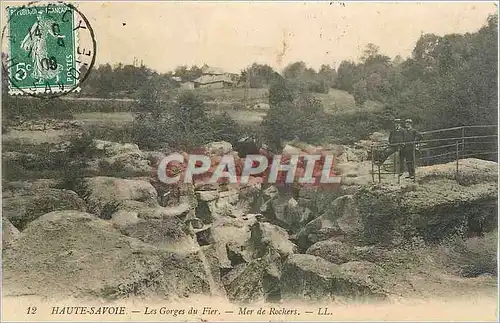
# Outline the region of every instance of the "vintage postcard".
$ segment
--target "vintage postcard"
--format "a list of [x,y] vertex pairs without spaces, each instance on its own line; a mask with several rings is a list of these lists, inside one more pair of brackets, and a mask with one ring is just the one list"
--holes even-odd
[[52,322],[137,321],[207,322],[356,321],[498,321],[498,2],[446,2],[112,1],[2,1],[2,16],[2,144],[2,321]]

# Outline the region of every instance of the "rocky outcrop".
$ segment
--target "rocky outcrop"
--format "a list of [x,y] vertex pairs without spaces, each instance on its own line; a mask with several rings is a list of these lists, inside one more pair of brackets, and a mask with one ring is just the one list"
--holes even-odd
[[354,247],[351,245],[343,243],[339,241],[331,240],[326,240],[315,243],[307,249],[306,254],[309,254],[317,256],[336,264],[341,264],[347,262],[351,260],[354,252]]
[[364,261],[376,262],[385,261],[387,257],[383,249],[373,246],[358,246],[348,243],[344,243],[340,241],[330,239],[315,243],[306,250],[306,254],[309,254],[320,257],[330,262],[337,264],[341,264],[349,262]]
[[252,213],[258,209],[258,205],[261,198],[261,190],[260,183],[255,183],[250,185],[242,185],[238,186],[232,185],[215,185],[207,187],[199,188],[195,192],[197,198],[196,215],[206,223],[212,223],[216,218],[225,217],[239,218],[247,214]]
[[[391,244],[400,238],[407,239],[418,236],[428,241],[436,241],[455,233],[476,234],[493,230],[496,226],[497,195],[496,170],[496,163],[474,160],[459,161],[464,165],[460,171],[463,182],[459,183],[448,178],[455,172],[450,170],[451,164],[422,167],[419,183],[360,185],[352,195],[345,195],[335,200],[328,211],[307,224],[298,234],[297,243],[302,250],[319,241],[331,239],[361,243],[376,243]],[[475,182],[476,177],[482,178],[480,183]]]
[[386,296],[381,287],[368,280],[347,273],[342,270],[340,266],[329,262],[321,258],[312,255],[296,254],[289,257],[284,264],[280,282],[281,295],[284,300],[303,300],[308,301],[326,300],[328,299],[333,300],[337,297],[356,298],[369,297],[382,299]]
[[74,191],[59,189],[49,189],[24,190],[19,192],[20,194],[13,195],[2,199],[3,207],[2,205],[3,217],[7,218],[17,229],[22,230],[32,221],[44,214],[49,212],[61,210],[68,210],[85,211],[86,207],[84,202]]
[[281,275],[281,268],[277,266],[278,260],[267,257],[253,260],[247,264],[241,264],[237,266],[231,271],[223,277],[224,285],[226,289],[229,300],[240,303],[250,303],[262,301],[272,302],[281,300],[281,293],[279,283]]
[[199,250],[199,246],[196,241],[196,237],[190,226],[190,222],[186,219],[191,211],[190,207],[186,204],[170,207],[150,207],[140,202],[129,201],[122,204],[117,212],[113,213],[110,222],[123,234],[127,236],[133,237],[162,249],[187,253],[194,252]]
[[[451,234],[478,234],[494,230],[496,223],[497,193],[497,164],[473,159],[459,160],[460,171],[457,184],[454,163],[418,168],[417,184],[388,177],[381,185],[372,183],[371,166],[367,152],[370,142],[383,142],[386,134],[376,134],[368,140],[349,147],[331,145],[325,148],[337,158],[336,169],[343,179],[339,190],[322,191],[316,187],[300,187],[268,186],[257,181],[247,185],[215,184],[200,182],[193,184],[165,185],[149,177],[86,177],[74,187],[78,193],[54,188],[57,183],[41,180],[34,182],[12,182],[5,185],[3,230],[4,262],[4,291],[9,295],[19,294],[89,296],[109,298],[149,295],[171,298],[203,293],[226,297],[233,302],[246,303],[262,301],[275,302],[294,299],[319,300],[366,297],[384,299],[392,286],[386,283],[397,275],[387,263],[394,262],[394,246],[404,241],[437,241]],[[134,145],[95,140],[93,146],[95,173],[123,171],[120,175],[150,171],[168,152],[142,152]],[[222,154],[235,154],[228,142],[215,142],[205,146],[203,152],[218,160]],[[326,151],[322,147],[293,143],[284,147],[287,153],[317,153]],[[33,158],[11,154],[12,160]]]
[[223,282],[229,299],[233,301],[244,302],[263,300],[271,301],[278,300],[280,296],[279,281],[281,274],[282,263],[292,254],[296,251],[296,247],[289,239],[287,232],[283,229],[272,224],[258,221],[258,216],[248,215],[241,219],[226,219],[223,224],[219,218],[212,228],[214,240],[214,246],[223,278]]
[[241,218],[221,218],[216,220],[212,223],[211,232],[213,239],[213,243],[219,261],[220,269],[230,269],[238,264],[247,263],[252,259],[251,255],[246,249],[251,237],[251,228],[257,221],[256,215],[248,215]]
[[88,162],[88,171],[94,175],[100,175],[107,174],[111,175],[115,173],[124,174],[129,174],[129,176],[139,176],[152,174],[153,170],[150,159],[152,157],[148,154],[145,154],[140,150],[136,144],[123,144],[109,141],[99,140],[93,140],[91,148],[95,156],[96,157]]
[[106,205],[128,201],[136,201],[144,203],[149,206],[158,206],[157,196],[157,192],[153,186],[148,181],[142,180],[125,179],[110,177],[93,177],[84,179],[84,183],[87,189],[86,196],[86,201],[89,207],[89,211],[94,214],[99,215],[104,211]]
[[387,274],[384,269],[374,263],[367,261],[350,261],[340,265],[340,269],[343,273],[356,279],[360,279],[372,285],[379,286],[383,289],[384,285],[390,283],[387,279]]
[[300,205],[298,201],[288,195],[277,196],[270,199],[261,206],[260,210],[267,220],[288,230],[291,232],[297,232],[311,220],[313,216],[312,211],[307,207],[303,205]]
[[369,243],[390,243],[396,238],[400,236],[407,240],[417,235],[428,241],[438,241],[452,234],[479,234],[493,230],[496,226],[497,220],[497,184],[493,182],[466,186],[458,185],[455,181],[439,180],[420,185],[390,186],[378,186],[362,188],[354,196],[364,228],[364,240]]
[[215,155],[220,156],[225,155],[231,152],[232,152],[233,148],[231,144],[228,142],[222,141],[218,141],[220,142],[212,142],[208,144],[207,143],[204,147],[206,151],[209,156]]
[[112,227],[111,223],[97,218],[90,214],[72,211],[61,211],[46,214],[29,224],[11,246],[3,254],[4,295],[33,294],[39,296],[89,296],[111,298],[121,298],[136,295],[159,295],[167,298],[184,297],[189,295],[209,292],[209,284],[198,255],[194,254],[183,254],[162,250],[133,238],[124,236]]
[[22,195],[29,195],[33,193],[33,191],[47,189],[56,188],[58,181],[57,179],[38,179],[34,180],[14,181],[4,182],[2,186],[2,198],[17,196]]
[[344,195],[334,200],[325,213],[308,223],[297,235],[297,243],[302,250],[306,249],[311,245],[319,241],[327,240],[332,238],[344,241],[358,241],[363,233],[363,223],[353,195]]
[[465,186],[491,182],[497,182],[498,176],[498,163],[491,161],[484,160],[473,158],[459,160],[458,165],[459,169],[458,174],[458,178],[456,178],[456,162],[422,167],[418,168],[418,182],[423,183],[442,180],[458,180],[458,184]]

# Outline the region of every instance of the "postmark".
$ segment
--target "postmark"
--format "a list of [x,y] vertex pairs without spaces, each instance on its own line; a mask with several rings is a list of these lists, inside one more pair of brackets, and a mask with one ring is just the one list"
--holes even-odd
[[72,4],[60,2],[38,2],[25,5],[7,7],[7,23],[3,31],[2,40],[8,48],[7,59],[2,61],[3,71],[8,77],[10,95],[30,95],[43,98],[52,98],[80,91],[80,85],[87,77],[90,72],[95,61],[97,48],[94,32],[87,18]]

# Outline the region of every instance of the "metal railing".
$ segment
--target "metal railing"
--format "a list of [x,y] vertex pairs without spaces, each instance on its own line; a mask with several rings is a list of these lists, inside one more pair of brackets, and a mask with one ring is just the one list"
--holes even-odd
[[[425,166],[452,162],[456,160],[456,177],[458,180],[459,172],[459,159],[474,157],[477,158],[497,161],[498,149],[498,142],[497,125],[481,125],[477,126],[466,126],[450,128],[421,132],[423,139],[419,141],[403,143],[411,148],[415,170],[419,166]],[[394,175],[402,173],[406,165],[400,165],[400,160],[399,156],[402,152],[402,144],[397,145],[381,144],[371,144],[371,169],[372,181],[375,182],[375,176],[377,175],[379,184],[383,175],[390,174]],[[390,147],[391,145],[395,151],[390,158],[386,159],[393,162],[385,163],[376,162],[382,152]],[[400,176],[398,176],[398,183],[400,183]],[[416,182],[416,175],[412,180]],[[408,147],[405,152],[408,153]]]

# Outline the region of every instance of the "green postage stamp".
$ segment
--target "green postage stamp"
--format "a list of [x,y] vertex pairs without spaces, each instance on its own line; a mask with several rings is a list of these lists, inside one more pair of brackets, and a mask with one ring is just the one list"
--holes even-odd
[[[45,5],[27,6],[17,6],[7,7],[8,31],[7,41],[9,46],[8,55],[9,55],[6,69],[9,76],[9,94],[29,94],[40,95],[56,93],[66,93],[79,91],[79,85],[82,79],[81,70],[81,60],[82,50],[79,46],[79,39],[78,35],[80,30],[88,29],[87,25],[80,18],[76,8],[70,5],[62,3],[49,3]],[[86,62],[87,67],[91,67]]]

